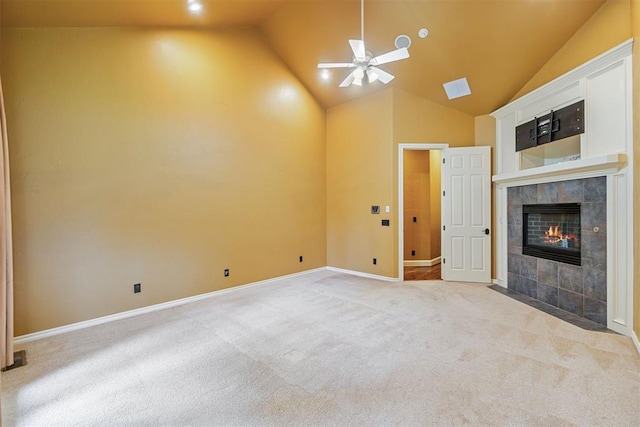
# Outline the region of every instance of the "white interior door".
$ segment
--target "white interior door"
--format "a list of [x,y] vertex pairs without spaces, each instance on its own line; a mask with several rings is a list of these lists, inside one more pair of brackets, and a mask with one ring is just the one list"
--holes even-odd
[[491,282],[491,238],[490,234],[491,218],[491,195],[490,147],[478,147],[446,148],[443,152],[442,177],[442,276],[444,280],[457,281],[480,282]]

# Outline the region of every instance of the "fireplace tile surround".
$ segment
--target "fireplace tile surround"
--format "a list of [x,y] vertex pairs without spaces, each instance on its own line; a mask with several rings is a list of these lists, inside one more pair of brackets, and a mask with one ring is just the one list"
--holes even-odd
[[[607,325],[607,290],[606,215],[606,177],[589,178],[511,187],[507,189],[508,275],[507,288],[605,326]],[[581,267],[555,261],[548,260],[522,254],[522,204],[551,204],[554,203],[581,203]]]

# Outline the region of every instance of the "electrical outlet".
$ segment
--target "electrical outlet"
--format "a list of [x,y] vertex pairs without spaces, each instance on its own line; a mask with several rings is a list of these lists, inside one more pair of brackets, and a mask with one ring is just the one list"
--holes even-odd
[[141,284],[139,283],[135,284],[133,286],[134,293],[140,293],[141,291]]
[[415,256],[416,255],[416,251],[414,250],[412,250],[411,253],[412,256]]
[[373,264],[376,265],[377,265],[377,258],[373,258]]
[[225,269],[224,272],[224,277],[229,277],[229,269]]
[[303,256],[301,256],[303,255],[299,256],[299,262],[303,262]]

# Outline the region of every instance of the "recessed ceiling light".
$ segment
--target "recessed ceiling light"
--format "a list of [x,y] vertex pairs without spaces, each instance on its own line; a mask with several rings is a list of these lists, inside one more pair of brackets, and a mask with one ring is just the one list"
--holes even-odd
[[450,100],[453,99],[469,95],[471,94],[471,90],[469,86],[468,82],[466,78],[462,78],[457,80],[456,80],[443,84],[443,86],[447,95]]
[[188,3],[187,7],[190,12],[194,14],[196,14],[200,13],[203,9],[203,5],[197,0],[189,0]]
[[321,72],[321,78],[324,80],[329,80],[330,76],[330,73],[328,69],[323,69]]

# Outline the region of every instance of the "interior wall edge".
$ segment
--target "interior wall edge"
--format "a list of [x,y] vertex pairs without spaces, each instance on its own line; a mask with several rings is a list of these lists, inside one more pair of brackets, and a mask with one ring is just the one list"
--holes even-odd
[[388,282],[400,282],[403,280],[396,277],[392,277],[373,274],[347,269],[335,267],[327,266],[326,268],[330,271],[352,275],[361,277],[374,279],[383,281]]
[[634,343],[639,355],[640,355],[640,340],[638,337],[638,336],[635,331],[632,331],[632,339]]

